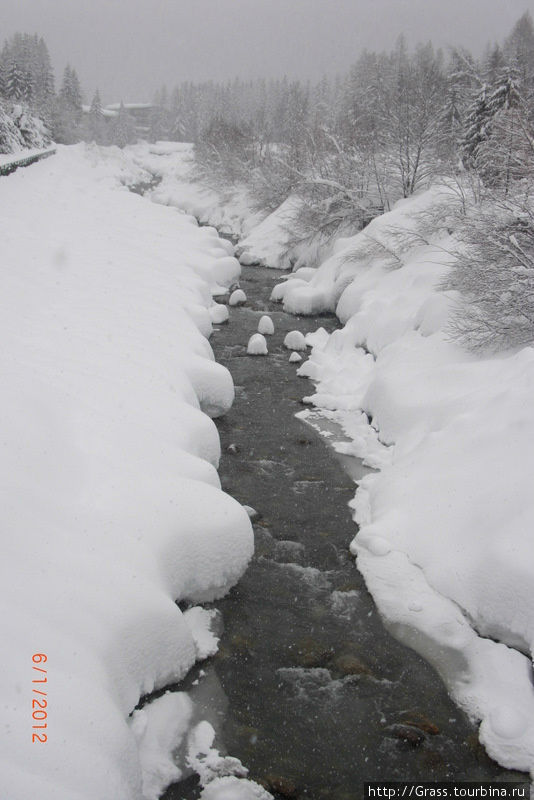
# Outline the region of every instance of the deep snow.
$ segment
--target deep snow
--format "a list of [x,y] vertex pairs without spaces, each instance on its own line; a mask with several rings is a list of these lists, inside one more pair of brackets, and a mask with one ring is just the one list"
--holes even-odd
[[[245,509],[221,491],[216,470],[221,447],[212,417],[226,412],[235,394],[229,372],[215,362],[207,338],[211,334],[212,290],[233,282],[240,267],[213,230],[199,227],[191,217],[129,193],[122,183],[139,181],[144,176],[121,151],[81,146],[60,148],[56,156],[0,179],[3,314],[1,319],[3,546],[0,587],[3,657],[0,795],[13,800],[139,799],[153,797],[179,769],[169,761],[170,744],[186,731],[190,703],[176,695],[128,720],[141,695],[181,679],[197,659],[212,651],[213,642],[201,609],[183,615],[175,600],[194,605],[220,597],[240,577],[252,554],[251,526]],[[32,700],[43,687],[47,694],[46,717],[32,718]],[[165,704],[174,706],[173,729],[157,725],[167,719]],[[32,733],[45,731],[48,741],[32,743]]]

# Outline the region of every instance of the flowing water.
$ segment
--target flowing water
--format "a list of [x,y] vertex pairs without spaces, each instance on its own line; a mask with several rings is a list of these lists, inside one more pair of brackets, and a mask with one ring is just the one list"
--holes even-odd
[[[322,325],[330,331],[338,326],[334,317],[299,318],[287,315],[267,299],[279,275],[271,270],[244,267],[241,285],[248,297],[247,306],[230,310],[230,324],[218,327],[211,340],[217,360],[229,368],[236,386],[236,400],[230,412],[218,422],[223,454],[219,471],[224,490],[262,515],[254,524],[256,553],[247,573],[227,597],[216,604],[222,613],[224,628],[217,656],[202,666],[207,674],[209,702],[217,708],[219,735],[227,751],[248,766],[251,778],[265,785],[277,799],[302,797],[317,800],[360,800],[365,781],[428,780],[525,780],[523,775],[504,770],[488,758],[477,739],[476,728],[452,702],[431,666],[387,633],[347,547],[357,530],[348,507],[361,466],[354,460],[350,477],[333,451],[313,429],[294,417],[302,409],[301,398],[314,390],[309,381],[298,377],[282,344],[286,331],[296,328],[306,333]],[[246,356],[246,345],[262,314],[268,312],[275,323],[275,334],[268,338],[269,356]],[[163,800],[185,800],[199,796],[192,780],[168,788]]]

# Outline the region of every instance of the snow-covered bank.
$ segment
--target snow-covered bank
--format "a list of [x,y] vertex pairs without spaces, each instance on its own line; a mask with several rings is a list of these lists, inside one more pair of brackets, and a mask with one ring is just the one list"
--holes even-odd
[[[142,799],[148,772],[159,789],[180,773],[161,754],[169,746],[168,732],[152,732],[148,745],[162,745],[141,763],[142,721],[130,726],[128,718],[142,694],[183,677],[198,657],[205,655],[202,615],[183,615],[174,600],[195,604],[219,598],[240,577],[252,553],[251,525],[244,509],[221,490],[216,469],[221,448],[212,417],[225,412],[234,400],[230,373],[214,361],[210,345],[212,289],[234,282],[239,268],[213,230],[200,228],[192,218],[133,195],[120,185],[144,177],[119,150],[78,147],[58,148],[57,156],[0,179],[2,266],[2,474],[4,526],[0,624],[3,644],[1,794],[11,800]],[[188,723],[188,703],[175,702],[174,734]],[[161,755],[161,774],[154,776]]]
[[429,220],[439,217],[435,210],[447,207],[447,190],[435,189],[398,204],[396,209],[371,223],[360,235],[337,242],[336,253],[315,272],[303,271],[275,289],[275,296],[294,314],[335,310],[346,327],[329,336],[323,332],[311,336],[312,356],[299,370],[318,384],[311,402],[341,423],[353,444],[340,447],[381,470],[360,480],[353,511],[361,529],[351,546],[374,598],[391,629],[431,661],[442,674],[455,698],[474,718],[482,720],[480,735],[490,754],[505,766],[534,771],[534,697],[531,656],[534,649],[534,496],[531,489],[534,470],[534,351],[531,347],[490,359],[469,355],[447,339],[446,329],[454,297],[436,289],[448,270],[450,235],[437,224],[429,236]]
[[[297,195],[288,196],[273,212],[257,210],[251,193],[245,184],[212,187],[197,177],[195,166],[194,144],[162,141],[154,144],[143,142],[125,148],[124,153],[134,166],[159,179],[159,183],[150,193],[152,201],[174,207],[194,216],[200,223],[213,226],[224,235],[232,235],[238,239],[235,253],[242,265],[257,265],[279,270],[288,270],[310,265],[315,266],[332,251],[334,237],[319,231],[313,234],[297,234],[300,225],[298,217],[304,203]],[[349,225],[349,233],[354,233],[354,227]]]
[[154,175],[161,177],[161,181],[151,195],[153,201],[159,204],[176,207],[194,216],[200,223],[214,226],[221,232],[244,237],[265,216],[254,212],[252,208],[252,202],[245,186],[232,187],[226,190],[210,188],[194,178],[194,145],[188,143],[170,142],[159,142],[153,145],[143,142],[127,148],[125,152],[133,162]]

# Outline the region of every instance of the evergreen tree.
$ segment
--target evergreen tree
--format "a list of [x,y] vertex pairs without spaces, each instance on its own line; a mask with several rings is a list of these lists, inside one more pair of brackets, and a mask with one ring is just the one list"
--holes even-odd
[[518,82],[521,92],[525,98],[531,98],[534,91],[534,23],[528,10],[516,23],[505,43],[504,48],[509,64],[515,68]]
[[122,148],[136,140],[136,135],[134,122],[121,101],[117,117],[113,122],[111,139],[112,143]]
[[75,70],[68,64],[64,71],[62,85],[60,91],[60,98],[65,106],[73,115],[77,122],[80,119],[82,110],[82,94],[79,79]]
[[490,119],[490,115],[488,105],[488,90],[486,85],[484,84],[474,99],[471,106],[468,110],[465,120],[464,128],[464,132],[461,143],[462,158],[466,167],[474,167],[476,164],[477,155],[479,147],[486,139],[488,135],[488,126]]
[[26,78],[21,69],[19,64],[15,58],[12,58],[9,64],[7,72],[5,88],[6,96],[11,100],[16,102],[23,100],[28,90]]
[[106,136],[105,121],[98,87],[94,94],[90,107],[88,123],[88,130],[90,138],[98,144],[104,144],[106,140]]

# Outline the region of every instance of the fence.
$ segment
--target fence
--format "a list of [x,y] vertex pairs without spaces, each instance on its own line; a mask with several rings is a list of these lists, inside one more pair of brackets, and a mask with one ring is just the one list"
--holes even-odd
[[7,154],[4,156],[0,156],[0,176],[9,174],[14,171],[19,167],[24,167],[57,153],[55,148],[50,148],[50,149],[38,151],[33,151],[25,154],[24,151],[13,154]]

